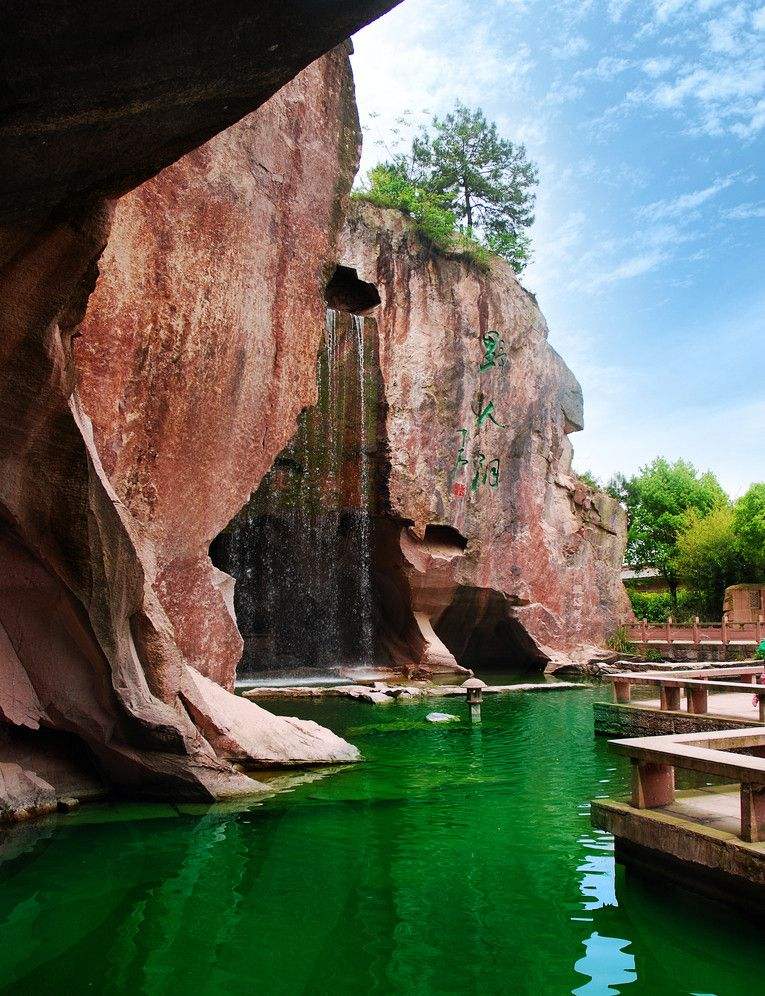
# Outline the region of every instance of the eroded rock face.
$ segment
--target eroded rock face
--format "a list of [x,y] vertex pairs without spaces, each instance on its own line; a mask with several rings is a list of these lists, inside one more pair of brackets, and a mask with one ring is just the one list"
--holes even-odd
[[420,661],[427,666],[443,657],[444,643],[462,665],[490,665],[515,654],[540,665],[564,655],[587,654],[589,645],[599,645],[630,611],[619,573],[626,536],[626,516],[618,503],[585,487],[572,473],[569,433],[582,427],[582,396],[574,376],[547,342],[547,327],[533,297],[523,289],[507,266],[497,261],[485,275],[468,263],[434,254],[421,244],[402,215],[357,202],[350,214],[343,240],[342,262],[379,291],[382,302],[373,312],[379,331],[379,354],[387,406],[386,429],[390,465],[388,479],[391,515],[409,526],[401,531],[400,546],[407,563],[413,606],[425,638],[431,625],[443,645],[431,640]]
[[[358,132],[347,53],[343,47],[316,63],[261,110],[113,206],[98,200],[48,226],[5,229],[0,237],[0,656],[0,711],[6,722],[28,730],[57,730],[83,747],[83,789],[100,781],[134,793],[212,799],[259,790],[257,782],[233,769],[231,761],[288,765],[357,759],[355,749],[318,727],[264,716],[203,679],[207,674],[230,686],[241,644],[229,611],[230,582],[210,567],[206,546],[245,500],[293,430],[299,408],[313,400],[316,340],[305,336],[305,315],[323,312],[323,283],[331,272],[344,201],[358,160]],[[0,758],[11,811],[38,811],[50,802],[33,766],[15,771],[11,743]]]
[[171,621],[182,653],[197,670],[230,687],[242,645],[230,608],[232,581],[214,569],[208,557],[209,543],[245,503],[293,432],[301,409],[316,400],[315,359],[324,324],[323,288],[333,269],[342,210],[358,161],[359,134],[348,55],[343,47],[313,64],[268,104],[119,201],[100,275],[75,348],[82,402],[93,421],[96,444],[109,480],[136,520],[146,529],[156,557],[157,593]]

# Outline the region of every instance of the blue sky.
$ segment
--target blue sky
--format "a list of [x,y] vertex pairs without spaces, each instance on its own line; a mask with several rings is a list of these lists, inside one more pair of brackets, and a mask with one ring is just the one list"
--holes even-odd
[[550,339],[580,379],[584,390],[586,429],[573,437],[576,467],[606,479],[617,470],[631,473],[657,455],[688,458],[700,469],[712,469],[734,497],[765,476],[765,3],[729,0],[405,0],[401,6],[355,36],[354,69],[365,140],[363,170],[385,156],[380,139],[392,146],[396,119],[408,109],[412,126],[400,128],[402,143],[419,122],[451,108],[456,100],[482,107],[507,137],[524,142],[541,175],[533,237],[535,258],[521,279],[537,296],[550,328]]

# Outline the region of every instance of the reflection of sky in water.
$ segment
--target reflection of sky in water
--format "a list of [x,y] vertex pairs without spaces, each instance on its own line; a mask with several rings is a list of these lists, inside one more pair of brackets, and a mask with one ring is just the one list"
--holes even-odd
[[[634,957],[624,951],[631,941],[621,938],[606,937],[593,930],[591,935],[583,940],[585,955],[575,963],[574,970],[590,979],[584,986],[572,991],[578,996],[605,996],[618,993],[616,986],[633,982],[637,979]],[[584,851],[584,860],[576,869],[581,874],[580,891],[584,897],[583,910],[589,912],[617,905],[615,886],[615,867],[613,839],[609,834],[594,830],[577,841]],[[572,917],[573,920],[592,921],[593,917]]]
[[615,864],[613,852],[613,840],[609,834],[594,832],[593,835],[580,837],[579,842],[586,850],[584,861],[576,870],[582,874],[580,889],[585,898],[584,909],[588,911],[599,909],[605,906],[616,906],[615,881]]
[[636,981],[635,958],[623,950],[630,942],[624,939],[602,936],[594,931],[591,936],[583,941],[586,954],[575,965],[576,972],[589,977],[589,981],[584,985],[574,990],[575,996],[608,996],[618,994],[619,990],[613,987],[622,984],[628,984]]

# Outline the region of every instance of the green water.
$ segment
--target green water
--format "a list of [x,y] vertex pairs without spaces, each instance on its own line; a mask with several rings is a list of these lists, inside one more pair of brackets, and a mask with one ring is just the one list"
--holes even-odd
[[[79,992],[200,994],[403,993],[749,994],[763,991],[763,933],[705,901],[688,898],[669,888],[651,889],[614,866],[611,838],[590,828],[587,802],[591,796],[625,792],[627,770],[592,733],[592,690],[575,691],[487,699],[481,726],[470,726],[462,701],[372,707],[349,702],[280,703],[276,709],[317,719],[348,735],[364,752],[367,763],[303,784],[257,804],[227,808],[123,806],[86,808],[50,823],[23,827],[5,840],[0,876],[0,981],[3,991],[34,994]],[[444,727],[424,722],[424,714],[435,707],[462,714],[462,722]]]

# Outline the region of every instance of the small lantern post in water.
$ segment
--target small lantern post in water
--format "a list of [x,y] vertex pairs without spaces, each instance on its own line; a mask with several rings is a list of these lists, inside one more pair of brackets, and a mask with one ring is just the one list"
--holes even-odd
[[471,720],[480,722],[481,718],[481,705],[483,694],[483,690],[486,686],[485,682],[475,677],[471,677],[463,683],[461,687],[465,688],[467,702],[470,707],[470,712]]

